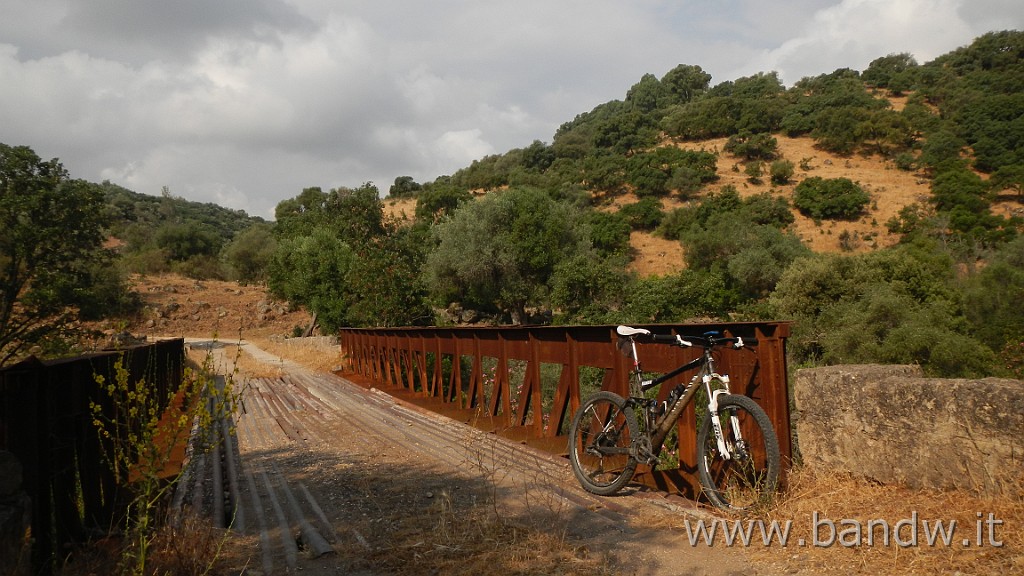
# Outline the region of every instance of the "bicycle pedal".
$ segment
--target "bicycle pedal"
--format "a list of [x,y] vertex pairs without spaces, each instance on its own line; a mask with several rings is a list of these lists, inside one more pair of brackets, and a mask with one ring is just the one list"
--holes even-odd
[[645,464],[652,467],[659,463],[659,458],[650,451],[646,450],[641,452],[636,455],[636,460],[641,463]]

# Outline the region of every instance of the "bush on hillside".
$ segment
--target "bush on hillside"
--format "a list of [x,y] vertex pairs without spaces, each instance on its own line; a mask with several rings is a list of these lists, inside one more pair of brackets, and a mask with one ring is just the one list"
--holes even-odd
[[806,216],[819,220],[824,219],[834,219],[853,220],[860,216],[870,201],[869,195],[857,184],[846,178],[824,179],[820,177],[810,177],[800,183],[796,188],[794,198],[794,204],[799,211]]
[[652,230],[658,227],[662,220],[664,215],[660,202],[657,198],[647,197],[640,199],[638,202],[626,205],[620,209],[619,213],[628,223],[632,229],[641,230]]

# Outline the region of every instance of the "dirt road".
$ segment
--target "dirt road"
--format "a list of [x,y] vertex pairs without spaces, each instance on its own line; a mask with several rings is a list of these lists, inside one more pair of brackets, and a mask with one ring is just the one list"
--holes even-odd
[[[237,445],[224,448],[241,458],[222,458],[223,485],[214,489],[236,504],[233,535],[225,551],[222,574],[474,574],[607,573],[649,575],[757,574],[740,550],[691,546],[683,533],[665,527],[680,524],[682,515],[701,516],[657,495],[637,493],[611,498],[598,498],[579,489],[565,461],[400,402],[382,392],[266,354],[251,344],[241,343],[242,351],[275,368],[277,375],[269,377],[234,376],[242,388],[242,409],[236,424]],[[238,354],[236,345],[212,345],[221,366]]]

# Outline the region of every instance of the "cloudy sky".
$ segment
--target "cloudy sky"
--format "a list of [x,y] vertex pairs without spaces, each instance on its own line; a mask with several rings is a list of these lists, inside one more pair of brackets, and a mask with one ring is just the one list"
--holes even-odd
[[697,64],[713,76],[712,84],[764,71],[777,71],[787,87],[801,78],[845,68],[864,70],[873,58],[908,51],[922,64],[993,30],[1024,29],[1024,4],[1016,0],[175,0],[0,0],[0,144],[31,146],[43,159],[58,158],[74,177],[97,182],[108,180],[139,192],[158,195],[165,186],[176,196],[218,204],[270,218],[277,203],[315,185],[326,189],[374,182],[384,194],[397,175],[423,182],[454,171],[483,156],[551,139],[559,125],[603,102],[620,98],[646,72],[660,77],[678,64]]

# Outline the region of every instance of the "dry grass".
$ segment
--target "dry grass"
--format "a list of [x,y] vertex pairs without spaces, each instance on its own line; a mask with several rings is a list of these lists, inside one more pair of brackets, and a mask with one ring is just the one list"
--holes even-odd
[[307,339],[301,338],[283,339],[265,339],[253,340],[254,344],[264,351],[284,359],[290,360],[312,370],[326,372],[333,371],[338,365],[341,359],[339,346],[325,343],[324,339],[318,338]]
[[521,575],[576,574],[598,575],[615,573],[612,563],[603,555],[593,554],[584,546],[575,546],[546,526],[505,515],[493,507],[493,503],[460,492],[458,500],[447,491],[434,497],[434,503],[424,514],[410,514],[405,510],[377,519],[377,523],[388,524],[390,532],[390,545],[369,550],[352,542],[350,550],[339,550],[341,557],[356,558],[376,572],[392,574],[444,574],[448,575],[515,574]]
[[615,557],[604,553],[592,553],[589,548],[567,538],[570,514],[566,502],[551,488],[549,479],[539,470],[517,476],[499,464],[501,457],[496,438],[468,431],[463,444],[469,447],[464,468],[477,476],[471,484],[438,494],[425,514],[411,514],[404,508],[392,512],[392,546],[363,553],[374,559],[370,565],[389,573],[462,575],[493,574],[538,575],[561,574],[611,575],[617,573]]
[[[779,572],[789,573],[936,574],[1018,574],[1024,571],[1024,481],[1012,492],[994,497],[961,491],[915,490],[898,486],[881,485],[843,475],[815,473],[804,468],[790,473],[788,491],[764,517],[766,521],[793,522],[788,545],[750,548],[755,563],[769,565]],[[889,545],[883,541],[884,525],[876,524],[872,534],[868,534],[868,522],[884,520],[893,530],[901,520],[914,518],[916,513],[917,545],[900,546],[892,531]],[[931,527],[940,520],[947,526],[955,519],[956,530],[950,544],[938,543],[930,545],[922,523],[926,520]],[[829,527],[821,523],[815,535],[814,514],[820,521],[827,519],[836,524],[836,540],[831,546],[815,546],[813,542],[825,543],[833,537]],[[906,545],[912,540],[910,526],[902,526],[898,540]],[[854,521],[861,527],[861,540],[857,545]],[[987,523],[990,514],[995,523],[991,536]],[[980,525],[982,546],[978,546],[978,526]],[[793,546],[802,539],[806,546]]]
[[207,574],[216,564],[228,536],[227,531],[211,526],[208,519],[187,514],[177,526],[164,526],[156,536],[150,562],[154,574],[197,575]]
[[274,365],[268,364],[254,358],[243,350],[237,356],[234,361],[234,367],[241,373],[250,378],[276,378],[284,375],[284,369],[280,364]]
[[[165,525],[155,534],[147,555],[146,574],[185,576],[197,576],[210,573],[216,568],[221,549],[227,540],[227,532],[211,526],[207,520],[188,513],[177,526]],[[132,551],[125,549],[126,543],[115,535],[96,541],[90,542],[72,553],[57,572],[61,576],[106,576],[123,573],[131,573],[123,564],[126,554]]]
[[[844,574],[959,575],[1022,574],[1024,568],[1024,479],[1013,492],[996,496],[975,494],[964,491],[915,490],[899,486],[883,485],[847,475],[815,473],[804,468],[790,471],[788,490],[780,496],[771,509],[758,514],[702,520],[706,524],[725,521],[716,533],[716,546],[727,546],[722,528],[728,529],[737,524],[750,531],[749,545],[742,545],[738,536],[732,548],[745,552],[758,573],[819,575]],[[685,515],[666,515],[651,525],[656,528],[673,532],[684,543],[691,537],[686,525],[702,539],[696,525],[701,521]],[[942,521],[946,531],[954,519],[956,527],[948,546],[939,537],[930,545],[924,522],[934,531],[935,521]],[[782,531],[789,525],[785,546],[780,545],[779,531],[766,542],[758,525],[770,526],[774,521]],[[909,524],[899,522],[916,519],[916,544]],[[987,520],[996,520],[991,534]],[[889,526],[889,541],[885,541],[885,525]]]

